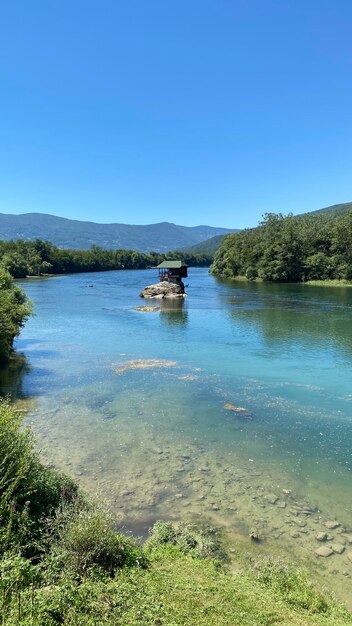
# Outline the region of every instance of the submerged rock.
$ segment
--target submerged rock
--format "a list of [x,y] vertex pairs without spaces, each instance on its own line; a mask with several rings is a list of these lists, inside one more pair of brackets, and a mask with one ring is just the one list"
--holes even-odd
[[327,533],[323,532],[319,532],[315,537],[317,541],[322,542],[326,541],[328,537]]
[[138,311],[147,312],[155,312],[160,310],[160,307],[156,306],[139,306],[134,308],[134,310]]
[[252,541],[257,543],[260,542],[260,537],[259,532],[257,528],[253,527],[250,531],[249,533],[249,537],[251,540]]
[[149,299],[162,298],[182,298],[185,296],[184,285],[182,281],[178,283],[173,283],[166,281],[161,281],[161,282],[145,287],[140,293],[140,297]]
[[167,368],[174,367],[178,364],[174,361],[170,361],[157,359],[134,359],[117,364],[115,364],[119,366],[115,369],[115,373],[120,374],[130,370],[150,369],[155,368]]
[[278,496],[275,494],[274,494],[271,493],[266,496],[266,499],[270,504],[275,505],[278,500]]
[[324,524],[327,529],[332,530],[337,528],[341,525],[340,524],[339,522],[334,520],[335,521],[328,521]]
[[330,547],[333,551],[334,552],[338,554],[342,554],[345,550],[345,546],[343,544],[339,543],[332,543],[330,546]]
[[224,409],[231,411],[235,413],[241,414],[247,419],[252,419],[252,414],[244,407],[236,406],[230,403],[225,403],[224,405]]
[[326,546],[322,546],[315,551],[315,554],[319,557],[323,557],[325,558],[330,556],[334,553],[332,549]]

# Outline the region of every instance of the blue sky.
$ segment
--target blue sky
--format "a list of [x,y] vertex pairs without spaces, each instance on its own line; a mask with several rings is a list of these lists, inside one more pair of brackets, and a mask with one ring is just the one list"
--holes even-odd
[[207,224],[236,228],[255,225],[265,211],[301,212],[352,200],[352,1],[346,0],[40,0],[2,0],[0,7],[0,213],[38,212],[101,222],[152,223],[166,220],[186,225]]

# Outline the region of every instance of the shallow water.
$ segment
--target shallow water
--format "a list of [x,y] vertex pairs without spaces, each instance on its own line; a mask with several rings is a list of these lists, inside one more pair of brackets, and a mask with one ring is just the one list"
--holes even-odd
[[[352,538],[351,470],[352,464],[352,289],[240,283],[218,280],[203,269],[190,269],[185,303],[142,302],[138,295],[141,288],[155,281],[155,270],[83,274],[22,282],[24,288],[35,304],[36,316],[28,322],[16,347],[26,358],[13,373],[3,372],[2,385],[29,408],[28,421],[33,428],[44,459],[77,478],[86,489],[104,497],[117,514],[123,527],[143,535],[155,518],[206,518],[227,528],[244,550],[274,553],[301,561],[346,599],[352,600],[350,589]],[[314,551],[321,546],[314,537],[332,519],[341,525],[330,532],[329,543],[345,544],[344,553],[318,559]],[[262,542],[253,546],[247,536],[252,527],[259,532]],[[145,304],[160,305],[160,311],[138,311],[134,308]],[[224,409],[227,403],[246,412]]]

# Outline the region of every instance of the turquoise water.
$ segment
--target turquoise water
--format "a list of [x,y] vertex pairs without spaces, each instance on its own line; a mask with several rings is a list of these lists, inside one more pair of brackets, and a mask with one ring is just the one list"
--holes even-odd
[[[225,527],[247,548],[249,530],[255,526],[263,539],[257,550],[269,550],[304,561],[315,573],[332,578],[344,597],[348,597],[348,578],[352,570],[347,554],[352,533],[351,473],[352,461],[352,289],[239,283],[215,279],[204,269],[190,269],[186,301],[179,303],[140,300],[138,293],[146,285],[155,282],[155,270],[83,274],[22,282],[23,286],[35,305],[36,316],[27,323],[16,348],[26,356],[19,372],[3,375],[3,391],[12,391],[29,410],[27,419],[33,428],[44,459],[77,478],[87,490],[106,499],[124,527],[142,535],[156,518],[204,517]],[[314,535],[333,519],[341,525],[331,533],[332,541],[345,545],[345,552],[321,560],[314,554],[319,545]],[[162,308],[148,312],[134,309],[147,304]],[[224,409],[226,404],[246,411]]]

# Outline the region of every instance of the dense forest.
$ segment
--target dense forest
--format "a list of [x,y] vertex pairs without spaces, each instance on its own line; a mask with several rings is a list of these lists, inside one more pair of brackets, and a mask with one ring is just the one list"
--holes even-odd
[[212,268],[212,273],[228,277],[244,276],[250,280],[261,279],[265,281],[289,282],[336,279],[341,280],[352,280],[352,209],[340,215],[308,214],[298,216],[267,213],[258,227],[231,234],[224,238],[216,254]]
[[6,270],[15,278],[43,275],[128,269],[143,269],[156,266],[165,259],[183,259],[189,266],[209,267],[213,259],[210,254],[195,254],[176,251],[165,254],[154,252],[148,254],[131,250],[107,250],[94,245],[88,250],[61,249],[46,241],[38,239],[31,241],[0,241],[0,267]]

